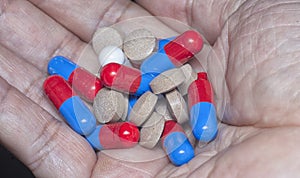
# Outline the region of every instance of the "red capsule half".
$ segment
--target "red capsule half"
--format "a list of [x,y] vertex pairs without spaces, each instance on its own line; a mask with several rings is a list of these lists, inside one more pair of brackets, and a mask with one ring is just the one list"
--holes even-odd
[[68,80],[69,83],[73,86],[75,91],[84,99],[89,102],[93,102],[93,101],[99,90],[103,88],[103,86],[101,80],[97,77],[86,70],[80,67],[78,67],[72,72]]
[[198,74],[198,79],[191,83],[191,84],[188,89],[188,97],[189,95],[188,101],[188,105],[191,110],[191,107],[200,102],[205,102],[214,103],[213,100],[213,93],[212,88],[210,83],[207,79],[207,75],[205,72],[201,72],[199,73]]
[[45,93],[52,102],[57,109],[59,109],[62,104],[67,100],[73,96],[76,96],[76,94],[72,89],[70,85],[61,77],[57,75],[53,75],[53,76],[48,77],[45,81],[43,85],[43,90],[44,88]]
[[203,45],[203,40],[200,34],[197,32],[193,30],[189,30],[180,35],[176,38],[165,45],[164,49],[166,54],[167,54],[174,65],[179,66],[180,66],[185,63],[192,57],[202,49]]
[[86,137],[89,142],[94,148],[99,150],[108,149],[115,149],[130,148],[135,146],[139,140],[140,136],[140,134],[138,128],[133,123],[127,122],[121,122],[117,123],[114,123],[101,125],[97,126],[97,127],[93,133]]
[[128,93],[135,94],[139,88],[141,83],[141,73],[139,70],[123,65],[116,63],[109,63],[102,68],[100,72],[100,77],[102,81],[105,86],[122,92]]

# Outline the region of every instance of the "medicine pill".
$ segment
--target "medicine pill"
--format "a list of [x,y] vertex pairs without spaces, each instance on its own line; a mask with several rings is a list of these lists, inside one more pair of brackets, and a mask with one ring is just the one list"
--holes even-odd
[[119,47],[115,46],[105,46],[101,51],[98,58],[101,67],[102,67],[109,63],[113,63],[124,64],[125,62],[125,56],[123,52]]
[[164,50],[163,49],[167,43],[168,44],[171,40],[172,41],[177,37],[171,37],[169,38],[163,39],[159,39],[158,42],[158,51],[160,50]]
[[158,99],[158,97],[154,94],[150,92],[147,92],[140,96],[134,105],[130,113],[129,117],[129,121],[137,125],[137,126],[141,126],[151,115],[154,110],[156,104]]
[[156,146],[159,141],[161,136],[164,129],[164,126],[165,120],[163,116],[154,111],[151,115],[149,119],[143,124],[140,133],[140,140],[139,144],[144,147],[150,149],[151,149]]
[[135,146],[139,140],[140,136],[140,134],[138,128],[133,124],[129,122],[120,122],[116,123],[112,123],[110,124],[98,125],[97,127],[90,135],[86,136],[86,138],[93,148],[97,150],[112,149],[117,149],[130,148]]
[[71,87],[62,77],[57,75],[53,75],[48,77],[45,81],[43,87],[45,93],[62,115],[70,126],[76,132],[81,135],[87,135],[91,133],[95,129],[96,125],[96,120],[94,116],[80,98],[79,96],[76,96],[75,92],[73,92]]
[[99,90],[103,87],[101,80],[93,74],[79,66],[65,57],[61,56],[55,56],[49,61],[48,66],[48,73],[51,75],[59,75],[62,77],[71,84],[75,91],[84,99],[89,102],[93,102],[94,99]]
[[109,63],[102,68],[100,72],[100,77],[103,83],[106,87],[114,89],[121,92],[137,95],[141,95],[146,92],[151,90],[149,84],[155,77],[156,76],[149,73],[147,74],[143,74],[137,69],[133,68],[123,65],[115,63]]
[[185,77],[182,71],[178,68],[173,68],[175,69],[171,69],[164,72],[159,75],[150,82],[150,86],[153,92],[153,93],[158,94],[165,93],[174,89],[182,83],[184,82],[185,78]]
[[167,70],[174,69],[172,68],[179,67],[185,63],[190,59],[197,53],[200,52],[203,46],[203,40],[201,36],[198,32],[192,30],[188,30],[177,37],[173,40],[164,45],[164,47],[146,59],[144,61],[141,65],[140,70],[141,68],[142,73],[155,73],[159,74]]
[[185,96],[188,92],[188,88],[192,82],[196,80],[197,78],[197,73],[193,71],[193,70],[190,64],[186,64],[180,67],[180,68],[183,73],[185,77],[185,79],[183,83],[182,83],[177,87],[179,92],[180,92],[182,96]]
[[101,50],[107,46],[116,46],[122,48],[123,40],[123,38],[121,34],[115,29],[111,27],[102,27],[104,28],[100,28],[94,33],[92,41],[92,45],[95,52],[98,56],[100,54]]
[[189,162],[194,156],[194,149],[188,139],[183,130],[181,126],[174,121],[170,120],[165,122],[165,125],[161,140],[161,143],[163,148],[168,156],[168,157],[173,164],[177,166],[180,166],[184,164]]
[[145,29],[138,29],[133,31],[126,36],[124,40],[123,49],[125,54],[128,58],[134,65],[135,66],[139,66],[143,61],[146,58],[152,54],[156,47],[156,39],[155,37],[149,30]]
[[125,108],[124,104],[125,100],[124,95],[121,93],[110,89],[104,88],[103,88],[97,94],[93,104],[94,112],[95,115],[98,121],[98,122],[102,123],[115,122],[119,120],[123,115],[127,107]]
[[178,90],[175,89],[175,90],[169,92],[165,94],[165,96],[168,102],[168,105],[170,109],[172,115],[176,120],[179,124],[182,124],[188,121],[189,119],[188,111],[187,106],[187,105],[184,99],[178,91]]
[[190,122],[192,129],[194,135],[196,139],[202,142],[207,142],[212,141],[216,137],[218,130],[218,126],[215,107],[213,103],[213,91],[210,83],[207,78],[207,74],[203,72],[199,72],[197,80],[192,83],[188,89],[188,102],[190,114]]
[[155,111],[159,114],[163,116],[165,120],[172,120],[172,117],[170,113],[167,105],[168,105],[167,101],[163,95],[159,95],[157,103],[155,107]]
[[127,94],[123,94],[124,98],[123,102],[124,101],[123,109],[124,107],[123,111],[124,110],[123,114],[121,118],[122,121],[126,121],[127,119],[128,114],[129,102],[129,96]]

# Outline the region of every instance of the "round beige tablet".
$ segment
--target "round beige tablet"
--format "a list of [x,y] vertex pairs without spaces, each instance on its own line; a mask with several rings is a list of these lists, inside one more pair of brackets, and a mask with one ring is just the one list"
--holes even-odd
[[140,97],[136,102],[133,107],[129,115],[129,120],[138,126],[141,126],[151,115],[155,107],[158,97],[154,94],[148,91],[141,96]]
[[155,37],[149,30],[145,29],[138,29],[133,31],[126,36],[124,40],[123,48],[124,52],[127,57],[132,63],[136,65],[140,65],[143,61],[146,58],[152,54],[156,47],[156,39]]
[[173,68],[175,69],[168,70],[160,74],[150,82],[150,86],[153,92],[153,93],[158,94],[165,93],[174,89],[182,83],[184,82],[185,78],[185,77],[181,69],[179,68]]
[[124,106],[124,96],[122,93],[112,90],[106,88],[102,88],[97,94],[94,100],[93,107],[95,116],[100,123],[107,123],[111,121],[114,122],[118,121],[123,115],[125,109]]
[[185,77],[186,78],[184,82],[177,87],[179,92],[180,92],[182,96],[186,95],[188,91],[188,88],[193,81],[197,79],[197,74],[192,68],[190,64],[186,64],[179,68],[182,70],[182,71]]
[[122,48],[123,41],[122,36],[117,30],[111,27],[102,27],[104,28],[100,28],[94,33],[92,41],[92,45],[94,50],[97,55],[99,55],[102,49],[107,46],[116,46]]
[[140,145],[149,149],[151,149],[156,146],[157,142],[158,143],[164,129],[164,125],[165,121],[162,115],[158,114],[157,112],[153,112],[149,119],[144,123],[140,132],[140,139],[139,143]]
[[187,122],[189,118],[188,112],[187,105],[184,99],[178,91],[178,90],[174,89],[176,90],[174,90],[170,92],[166,93],[166,95],[165,95],[168,102],[168,103],[171,113],[177,121],[177,122],[181,124]]

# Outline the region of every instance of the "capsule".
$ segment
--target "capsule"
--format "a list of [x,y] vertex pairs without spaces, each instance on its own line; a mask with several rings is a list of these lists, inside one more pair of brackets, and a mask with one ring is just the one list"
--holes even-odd
[[45,93],[62,115],[70,126],[76,132],[81,135],[87,135],[91,133],[95,129],[96,125],[96,120],[94,116],[80,98],[79,96],[76,96],[75,92],[73,92],[71,87],[62,77],[57,75],[53,75],[48,77],[45,81],[43,87]]
[[211,85],[207,78],[207,74],[203,72],[199,72],[197,80],[191,83],[188,89],[188,103],[190,114],[190,126],[191,124],[193,134],[197,140],[204,142],[208,142],[214,140],[218,132],[218,125],[217,121],[216,112],[213,99],[213,93]]
[[158,42],[158,50],[163,50],[163,49],[167,43],[168,44],[171,40],[172,41],[177,37],[172,37],[164,39],[159,39]]
[[156,77],[156,75],[152,73],[148,73],[142,74],[139,70],[121,64],[115,63],[109,63],[102,68],[100,72],[100,77],[103,84],[104,85],[109,88],[114,89],[121,92],[128,93],[130,94],[139,96],[148,91],[151,91],[149,83]]
[[48,73],[51,75],[59,75],[69,82],[77,93],[84,99],[89,102],[93,102],[94,99],[97,93],[103,86],[100,79],[88,71],[66,58],[62,56],[55,56],[49,61],[48,66]]
[[86,136],[86,138],[93,148],[97,150],[111,149],[115,149],[130,148],[135,146],[139,140],[140,136],[138,128],[133,124],[129,122],[120,122],[118,123],[113,123],[109,124],[99,125],[96,128],[90,135]]
[[157,73],[159,74],[163,72],[174,68],[179,67],[185,63],[201,50],[203,46],[203,40],[201,36],[198,32],[192,30],[188,30],[174,39],[170,41],[168,39],[162,40],[159,45],[159,50],[148,58],[143,62],[140,68],[143,73]]
[[179,124],[172,120],[169,120],[165,122],[165,123],[164,131],[163,131],[161,140],[162,146],[166,153],[167,153],[168,157],[173,164],[177,166],[181,166],[182,165],[189,162],[194,156],[194,150],[192,146],[184,132],[182,127]]

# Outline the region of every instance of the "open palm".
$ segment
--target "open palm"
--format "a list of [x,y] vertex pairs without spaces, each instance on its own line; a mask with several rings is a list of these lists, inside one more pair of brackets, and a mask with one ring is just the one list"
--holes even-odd
[[[189,175],[193,177],[292,177],[299,175],[300,157],[299,151],[300,143],[300,109],[300,66],[298,60],[300,53],[300,1],[270,0],[261,1],[251,0],[230,1],[226,0],[183,0],[179,1],[165,0],[138,0],[134,3],[128,0],[92,0],[88,1],[76,0],[45,0],[0,0],[0,142],[19,158],[38,177],[168,177],[184,177]],[[148,151],[140,147],[120,151],[102,152],[96,154],[86,141],[67,126],[42,92],[42,84],[47,75],[46,69],[47,61],[54,55],[63,55],[74,59],[95,57],[87,45],[97,27],[109,26],[121,21],[135,17],[149,16],[153,15],[170,17],[181,21],[199,30],[213,46],[212,50],[207,50],[207,55],[197,58],[203,61],[202,65],[207,71],[216,93],[216,104],[220,112],[225,105],[224,113],[218,113],[224,123],[220,124],[220,130],[217,139],[204,147],[200,145],[196,148],[197,156],[187,164],[180,167],[171,166],[166,157],[149,158],[161,154],[161,150]],[[171,23],[169,28],[159,20],[149,23],[145,21],[143,25],[150,28],[164,28],[166,32],[176,29]],[[124,26],[123,30],[132,28]]]

